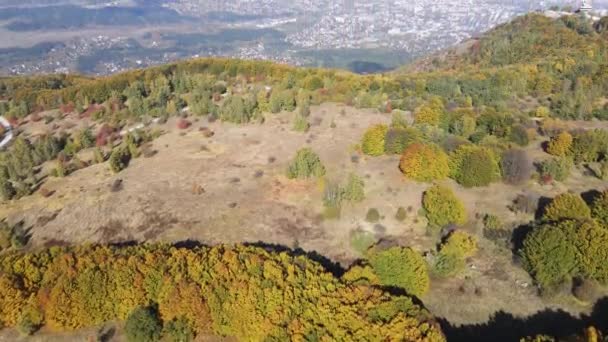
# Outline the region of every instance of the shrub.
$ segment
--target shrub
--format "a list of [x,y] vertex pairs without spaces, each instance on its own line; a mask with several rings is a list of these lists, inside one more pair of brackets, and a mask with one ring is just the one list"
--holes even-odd
[[41,313],[37,310],[31,309],[33,308],[26,307],[22,314],[17,326],[17,330],[23,335],[28,336],[32,335],[42,327],[43,318]]
[[590,303],[594,303],[598,300],[601,295],[601,289],[598,283],[593,280],[584,279],[578,280],[573,289],[573,295],[578,299],[584,302]]
[[475,237],[461,230],[457,230],[448,235],[448,236],[440,247],[439,249],[439,253],[444,254],[453,254],[465,259],[473,256],[477,251],[477,241]]
[[593,202],[591,208],[591,213],[592,217],[600,223],[600,224],[608,227],[608,189],[596,197]]
[[519,194],[515,199],[510,209],[515,212],[520,212],[530,214],[534,214],[537,210],[540,197],[539,195],[532,193],[525,194]]
[[484,237],[500,246],[507,248],[509,247],[512,233],[509,229],[506,229],[501,221],[497,216],[489,214],[484,215],[483,224],[484,224],[483,233]]
[[291,179],[305,179],[313,177],[320,177],[324,175],[326,171],[324,166],[322,164],[318,155],[309,148],[303,148],[297,152],[295,158],[289,166],[287,172],[287,177]]
[[344,197],[344,192],[342,188],[338,184],[334,183],[326,183],[323,193],[323,203],[325,207],[331,207],[340,208]]
[[418,130],[414,128],[398,127],[391,127],[387,132],[385,138],[385,153],[390,154],[402,154],[405,149],[410,145],[420,140],[421,138],[421,134]]
[[423,195],[422,203],[428,220],[430,225],[436,227],[443,227],[449,224],[463,225],[467,220],[467,215],[464,206],[454,194],[451,189],[440,185],[434,185],[426,191]]
[[486,186],[497,180],[501,177],[499,164],[493,152],[487,148],[470,145],[463,145],[456,150],[450,157],[450,162],[451,176],[460,184],[466,187]]
[[360,230],[356,230],[351,233],[350,242],[351,247],[360,254],[363,255],[376,241],[373,234],[367,231]]
[[93,161],[98,164],[101,163],[105,162],[106,157],[101,148],[97,147],[96,147],[94,151],[94,156]]
[[585,219],[591,217],[591,210],[579,195],[570,193],[564,193],[555,197],[545,209],[543,216],[543,219],[549,221],[556,221],[564,219]]
[[307,132],[310,128],[310,124],[306,118],[307,117],[301,116],[303,115],[297,114],[294,119],[293,127],[292,129],[297,132]]
[[519,149],[510,149],[503,152],[500,165],[501,167],[503,179],[506,183],[515,185],[524,183],[530,179],[532,172],[532,163],[526,151]]
[[556,156],[560,157],[564,157],[568,155],[572,147],[573,142],[573,138],[571,134],[565,131],[560,133],[551,139],[547,146],[547,153]]
[[597,130],[590,130],[577,133],[573,138],[572,148],[572,154],[576,163],[595,162],[607,156],[608,152],[608,132],[603,130],[595,129]]
[[220,109],[219,116],[221,120],[238,124],[246,123],[250,121],[254,113],[255,108],[257,107],[257,103],[255,98],[247,98],[245,99],[239,96],[228,96],[222,105]]
[[131,155],[126,147],[121,146],[114,149],[111,154],[109,160],[109,164],[110,168],[114,173],[118,173],[123,170],[127,167],[131,159]]
[[185,129],[189,128],[191,126],[191,122],[185,119],[179,119],[177,123],[177,128],[182,130]]
[[0,197],[4,200],[10,200],[15,197],[16,191],[10,179],[9,173],[7,167],[3,165],[0,165]]
[[137,308],[128,316],[125,322],[125,334],[128,341],[133,342],[147,342],[160,340],[162,328],[160,320],[156,311],[151,308]]
[[343,198],[348,201],[353,202],[360,202],[364,200],[365,196],[365,190],[364,192],[365,183],[360,177],[353,173],[352,172],[349,176],[347,183],[343,190]]
[[380,215],[379,211],[375,208],[370,208],[367,213],[366,216],[366,221],[371,223],[375,223],[379,221],[380,219]]
[[538,106],[535,112],[535,116],[543,118],[549,117],[550,115],[550,109],[544,106]]
[[366,131],[363,137],[362,142],[362,149],[363,153],[373,156],[379,156],[384,154],[385,142],[385,137],[388,129],[386,125],[379,124],[371,127]]
[[530,140],[527,129],[522,125],[516,125],[511,129],[510,136],[510,140],[516,144],[520,146],[526,146],[529,144]]
[[483,219],[484,228],[493,230],[498,229],[502,229],[503,225],[501,221],[497,216],[490,214],[486,214]]
[[430,283],[427,266],[422,256],[417,252],[409,248],[393,247],[385,250],[377,251],[373,247],[369,253],[369,262],[379,279],[381,284],[387,286],[394,286],[402,288],[408,293],[413,295],[420,296],[424,295],[428,290]]
[[397,128],[401,127],[403,128],[407,127],[407,120],[403,111],[399,110],[393,110],[391,120],[391,128]]
[[445,254],[441,253],[437,255],[437,256],[433,265],[433,273],[440,277],[450,277],[455,275],[461,272],[465,268],[466,264],[465,260],[453,254]]
[[166,323],[163,329],[163,334],[164,338],[170,342],[189,342],[194,340],[194,332],[193,330],[185,319],[181,318],[182,319],[175,319]]
[[407,218],[407,212],[405,208],[401,207],[399,207],[396,213],[395,218],[397,221],[402,222]]
[[400,168],[406,177],[421,182],[427,182],[444,179],[449,175],[450,170],[448,157],[438,146],[416,143],[411,145],[404,151],[400,161]]
[[569,158],[556,158],[542,161],[539,167],[541,178],[548,179],[558,181],[563,181],[567,179],[573,166],[573,161]]

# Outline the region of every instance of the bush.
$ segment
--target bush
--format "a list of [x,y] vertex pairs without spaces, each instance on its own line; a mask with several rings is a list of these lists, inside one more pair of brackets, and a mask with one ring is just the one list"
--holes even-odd
[[470,187],[485,186],[497,180],[501,177],[499,164],[493,152],[487,148],[470,145],[463,145],[456,150],[450,157],[450,162],[451,176],[460,184],[466,187]]
[[189,342],[194,340],[194,332],[186,320],[182,318],[183,319],[175,319],[166,323],[163,330],[163,335],[166,340],[170,342]]
[[601,159],[606,157],[608,153],[608,132],[603,130],[595,129],[597,130],[591,130],[580,132],[574,135],[572,146],[572,154],[576,163],[593,162],[599,161]]
[[515,199],[510,209],[515,212],[520,212],[530,214],[534,214],[537,210],[540,197],[538,194],[530,193],[524,194],[519,194]]
[[565,157],[570,153],[572,146],[573,142],[573,138],[571,134],[565,131],[560,133],[551,139],[547,146],[547,153],[556,156],[561,157]]
[[366,131],[363,137],[362,142],[362,149],[363,153],[373,156],[379,156],[384,154],[385,150],[385,137],[388,129],[386,125],[379,124],[371,127]]
[[397,221],[402,222],[407,218],[407,212],[405,208],[401,207],[399,207],[396,213],[395,218]]
[[295,158],[289,166],[287,172],[287,177],[291,179],[305,179],[313,177],[320,177],[324,175],[326,171],[325,168],[322,164],[318,155],[309,148],[303,148],[297,152]]
[[29,336],[33,334],[39,330],[42,326],[43,318],[41,313],[37,310],[31,309],[33,308],[26,307],[19,320],[17,327],[18,332],[25,336]]
[[477,239],[464,231],[460,230],[456,230],[449,235],[448,236],[440,247],[439,249],[439,253],[444,254],[452,254],[464,259],[471,257],[477,252]]
[[489,240],[494,242],[500,246],[507,248],[509,247],[512,234],[510,230],[505,228],[503,223],[496,215],[486,214],[483,219],[484,228],[483,229],[483,234],[485,238]]
[[380,215],[379,211],[375,208],[370,208],[367,213],[366,216],[366,221],[371,223],[375,223],[379,221],[380,219]]
[[431,145],[416,143],[411,145],[404,151],[400,161],[400,169],[406,177],[421,182],[429,182],[446,178],[450,173],[448,156],[436,145]]
[[418,130],[413,128],[399,127],[391,127],[387,132],[385,138],[385,153],[390,154],[402,154],[405,149],[410,145],[420,140],[421,138],[421,134]]
[[407,120],[405,116],[405,113],[400,110],[393,110],[391,120],[391,128],[403,128],[407,127]]
[[118,173],[128,167],[129,163],[131,159],[131,155],[128,149],[121,146],[114,149],[111,154],[109,160],[109,164],[110,168],[114,173]]
[[512,128],[512,129],[510,133],[510,140],[516,144],[520,146],[526,146],[529,144],[530,140],[527,129],[522,125],[517,125]]
[[530,179],[532,172],[532,163],[526,151],[519,149],[511,149],[504,152],[503,153],[500,164],[502,172],[503,179],[506,183],[516,185],[524,183]]
[[351,247],[360,254],[363,255],[376,241],[373,234],[367,231],[360,230],[356,230],[351,233],[350,242]]
[[591,217],[591,210],[579,195],[570,193],[564,193],[555,197],[550,204],[546,207],[543,215],[543,219],[549,221],[556,221],[564,219],[585,219]]
[[297,114],[294,119],[293,130],[297,132],[307,132],[310,128],[310,124],[307,119],[304,116]]
[[0,197],[4,200],[10,200],[15,197],[16,191],[10,179],[7,167],[3,165],[0,165]]
[[541,178],[547,180],[564,181],[569,177],[571,169],[573,166],[573,161],[569,158],[555,158],[541,162],[540,166],[539,166]]
[[341,189],[339,185],[335,183],[329,183],[325,185],[323,193],[323,205],[327,208],[337,208],[339,213],[344,197],[343,189]]
[[133,342],[147,342],[160,340],[162,328],[162,325],[156,311],[151,308],[137,308],[127,318],[125,322],[125,334],[128,341]]
[[347,183],[343,190],[343,198],[348,201],[353,202],[360,202],[364,200],[365,196],[365,190],[364,192],[365,183],[360,177],[353,173],[352,172],[349,176]]
[[181,130],[187,129],[188,128],[192,125],[191,122],[185,119],[179,119],[177,123],[177,128]]
[[449,224],[454,224],[461,225],[467,222],[467,215],[464,206],[454,194],[450,188],[438,185],[434,185],[426,191],[423,195],[422,203],[428,220],[430,225],[434,227],[443,227]]
[[593,202],[591,208],[591,214],[594,219],[599,223],[604,226],[608,227],[608,189],[596,197]]
[[573,288],[573,295],[578,299],[584,302],[591,304],[596,302],[600,298],[601,294],[601,289],[598,283],[593,280],[583,279],[575,282],[575,286]]
[[455,275],[461,272],[465,268],[466,264],[465,260],[453,254],[443,254],[441,253],[437,255],[434,265],[433,263],[433,271],[437,276],[442,277],[450,277]]
[[369,262],[379,279],[381,284],[387,286],[394,286],[402,288],[408,293],[413,295],[420,296],[424,295],[428,290],[430,283],[427,266],[422,256],[417,252],[409,248],[393,247],[385,250],[377,251],[373,247],[369,253]]

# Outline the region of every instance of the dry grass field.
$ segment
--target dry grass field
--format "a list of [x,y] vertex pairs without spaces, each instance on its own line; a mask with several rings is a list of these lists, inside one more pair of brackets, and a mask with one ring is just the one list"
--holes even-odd
[[[422,194],[429,185],[406,180],[398,169],[399,156],[367,157],[357,152],[357,146],[365,129],[375,123],[390,123],[390,115],[328,103],[312,108],[310,132],[304,133],[292,132],[292,112],[268,116],[264,124],[234,125],[201,119],[185,130],[178,130],[175,119],[157,127],[165,132],[150,145],[156,155],[134,159],[128,168],[118,174],[110,173],[107,162],[82,169],[64,178],[49,177],[42,187],[53,194],[47,198],[38,193],[0,205],[0,215],[13,223],[22,221],[32,234],[30,247],[83,243],[166,242],[197,241],[204,244],[260,242],[317,252],[345,268],[361,256],[351,243],[354,232],[365,232],[376,239],[394,240],[423,252],[434,249],[437,238],[427,235],[425,218],[419,215]],[[528,274],[514,262],[511,253],[482,238],[480,214],[494,214],[513,227],[530,221],[533,217],[511,212],[508,208],[517,195],[529,191],[550,197],[568,190],[580,192],[607,187],[604,181],[586,176],[577,169],[566,183],[544,186],[532,181],[519,187],[497,183],[484,188],[466,189],[451,181],[446,181],[469,210],[470,223],[465,228],[480,237],[480,252],[468,263],[466,273],[447,280],[433,279],[430,292],[421,300],[434,314],[456,324],[484,323],[493,313],[501,310],[517,315],[529,315],[548,307],[559,308],[575,313],[590,309],[572,302],[546,303],[538,295]],[[320,181],[298,181],[286,179],[285,171],[296,150],[308,146],[317,152],[327,169],[327,180],[343,182],[352,171],[365,180],[366,199],[360,203],[344,207],[340,219],[324,219]],[[26,134],[35,135],[54,129],[72,129],[87,125],[87,121],[67,118],[58,124],[30,123],[23,126]],[[540,148],[541,141],[536,141],[527,148],[535,161],[546,157]],[[364,219],[369,208],[377,208],[382,218],[373,225]],[[403,223],[394,218],[398,207],[408,208],[408,217]],[[215,134],[208,138],[200,131],[204,126]],[[85,159],[92,153],[84,151],[80,158]]]

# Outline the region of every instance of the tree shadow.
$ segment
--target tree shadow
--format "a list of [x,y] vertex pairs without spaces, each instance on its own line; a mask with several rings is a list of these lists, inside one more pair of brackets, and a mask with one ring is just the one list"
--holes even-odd
[[607,328],[608,322],[605,318],[608,313],[608,296],[599,300],[594,306],[592,314],[588,316],[575,317],[565,311],[548,309],[527,317],[521,318],[502,311],[495,313],[487,323],[456,326],[443,319],[439,320],[444,333],[449,341],[485,341],[506,342],[519,341],[522,337],[541,335],[549,335],[561,340],[576,335],[581,335],[586,327],[593,326],[603,331]]
[[588,206],[591,206],[595,200],[595,199],[601,195],[601,192],[595,189],[590,189],[592,190],[589,190],[580,194],[582,198]]
[[195,249],[203,247],[208,247],[208,246],[197,240],[189,239],[181,241],[180,241],[173,243],[172,247],[178,248],[191,249]]
[[514,229],[511,238],[512,254],[516,255],[519,250],[523,247],[523,243],[528,235],[535,227],[534,222],[520,226]]
[[541,196],[538,201],[538,205],[537,209],[535,213],[535,219],[537,220],[541,220],[547,206],[551,203],[553,199],[547,197]]
[[263,242],[264,241],[260,241],[253,243],[246,243],[243,245],[261,248],[269,252],[273,252],[280,253],[285,252],[292,256],[304,256],[318,263],[324,267],[328,272],[332,273],[335,277],[340,278],[344,274],[346,270],[342,267],[340,263],[334,262],[331,260],[315,251],[305,251],[301,248],[293,249],[283,245]]

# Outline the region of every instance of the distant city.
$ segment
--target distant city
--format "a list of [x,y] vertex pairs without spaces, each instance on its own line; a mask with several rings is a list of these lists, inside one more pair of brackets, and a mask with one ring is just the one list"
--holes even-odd
[[[344,68],[363,73],[388,70],[423,55],[457,44],[516,16],[532,11],[556,8],[572,11],[580,7],[582,2],[474,0],[336,0],[248,0],[210,1],[206,0],[106,1],[22,1],[6,0],[0,15],[0,73],[13,75],[39,73],[74,72],[102,75],[187,58],[213,56],[268,60],[296,65],[335,67]],[[594,1],[594,10],[602,12],[608,1]]]

